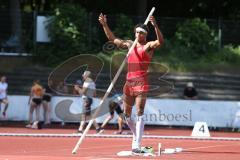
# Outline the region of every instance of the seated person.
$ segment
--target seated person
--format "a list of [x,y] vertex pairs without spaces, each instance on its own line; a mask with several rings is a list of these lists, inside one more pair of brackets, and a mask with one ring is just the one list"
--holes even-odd
[[183,94],[185,100],[186,99],[197,99],[198,97],[198,93],[196,89],[195,90],[194,86],[192,82],[188,82],[185,89],[184,90],[184,96]]
[[123,115],[122,116],[123,112],[123,111],[121,107],[123,103],[122,101],[123,101],[121,96],[117,94],[116,94],[112,97],[111,98],[109,104],[109,111],[110,115],[106,118],[101,126],[101,128],[104,128],[109,121],[113,119],[114,115],[114,110],[118,115],[118,128],[119,126],[118,132],[115,133],[118,134],[122,134],[123,128],[123,117],[122,119]]

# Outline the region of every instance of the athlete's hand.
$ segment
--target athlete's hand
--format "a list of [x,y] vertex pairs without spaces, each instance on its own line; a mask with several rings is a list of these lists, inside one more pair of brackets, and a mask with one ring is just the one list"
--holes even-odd
[[157,26],[156,20],[155,20],[154,16],[150,16],[150,19],[149,20],[154,27]]
[[100,24],[105,25],[107,24],[107,20],[106,15],[103,15],[102,12],[99,16],[99,20]]

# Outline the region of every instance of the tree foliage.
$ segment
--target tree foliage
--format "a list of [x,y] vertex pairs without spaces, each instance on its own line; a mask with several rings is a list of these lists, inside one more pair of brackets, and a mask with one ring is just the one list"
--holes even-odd
[[207,24],[205,20],[201,20],[200,18],[193,18],[195,19],[187,20],[182,24],[179,24],[176,31],[175,36],[176,42],[189,48],[191,52],[200,55],[204,54],[208,52],[217,48],[218,41],[217,37],[215,33]]
[[127,39],[131,39],[133,36],[133,29],[134,27],[133,22],[127,15],[121,14],[116,17],[117,21],[116,26],[113,32],[117,34],[120,38]]
[[[55,64],[59,63],[68,58],[81,53],[84,53],[91,50],[89,43],[89,32],[97,31],[93,28],[89,28],[89,16],[84,8],[79,5],[64,4],[60,4],[55,10],[53,15],[48,22],[48,27],[49,35],[51,39],[51,44],[46,46],[46,45],[39,46],[37,50],[37,59],[39,60],[46,59],[43,61],[49,64]],[[97,35],[95,39],[93,40],[97,41]]]

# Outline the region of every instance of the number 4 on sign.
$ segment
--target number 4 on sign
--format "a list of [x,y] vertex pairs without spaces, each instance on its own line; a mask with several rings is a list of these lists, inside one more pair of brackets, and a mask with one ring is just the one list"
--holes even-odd
[[193,129],[191,136],[196,137],[210,137],[210,135],[207,123],[205,122],[196,122]]
[[200,132],[205,133],[205,129],[203,124],[199,129]]

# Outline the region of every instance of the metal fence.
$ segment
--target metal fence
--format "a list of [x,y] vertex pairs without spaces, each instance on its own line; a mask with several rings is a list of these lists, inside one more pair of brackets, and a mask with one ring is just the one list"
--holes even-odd
[[[10,53],[33,53],[36,46],[35,45],[36,29],[36,19],[37,13],[26,13],[22,12],[18,14],[18,19],[11,18],[10,13],[6,11],[0,11],[0,17],[1,21],[0,26],[0,38],[1,52]],[[228,44],[240,45],[240,24],[234,21],[217,19],[218,20],[212,19],[207,19],[207,22],[211,28],[215,30],[219,34],[220,42],[221,46]],[[174,36],[176,29],[178,24],[187,20],[184,18],[162,17],[157,17],[157,20],[162,31],[164,35],[165,39],[169,39]],[[87,40],[90,46],[93,42],[94,37],[98,37],[101,43],[105,43],[102,41],[106,40],[105,36],[102,32],[102,30],[98,23],[98,13],[90,13],[89,16],[89,27],[87,31],[84,31],[89,35]],[[114,27],[116,22],[115,15],[110,15],[109,20],[110,26]],[[140,22],[144,21],[145,17],[138,17],[134,16],[136,17],[131,17],[134,23]],[[96,29],[94,34],[92,28],[97,28],[98,35],[96,35]]]

